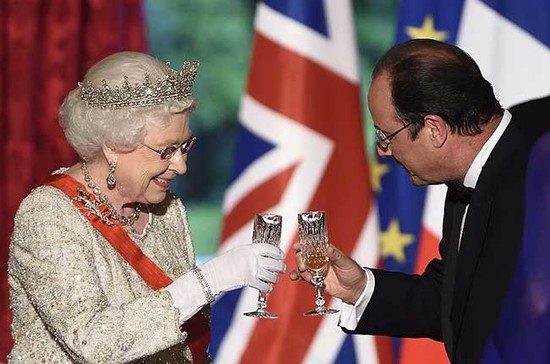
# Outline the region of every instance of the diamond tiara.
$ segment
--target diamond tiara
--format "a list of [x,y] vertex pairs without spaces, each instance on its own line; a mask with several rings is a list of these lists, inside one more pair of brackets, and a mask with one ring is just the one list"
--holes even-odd
[[200,62],[196,61],[192,62],[184,60],[181,72],[173,71],[173,73],[156,82],[152,82],[149,75],[145,74],[143,84],[136,83],[132,85],[125,75],[122,85],[109,86],[104,79],[100,87],[94,87],[89,81],[86,84],[78,83],[82,100],[89,106],[95,106],[105,109],[116,109],[129,106],[136,107],[154,105],[170,100],[182,100],[187,97],[192,95],[191,89],[195,81]]

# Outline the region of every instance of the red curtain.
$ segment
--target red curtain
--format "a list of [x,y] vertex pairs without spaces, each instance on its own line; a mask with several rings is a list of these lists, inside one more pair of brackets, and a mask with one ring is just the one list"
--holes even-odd
[[78,158],[65,141],[57,120],[58,109],[65,95],[81,80],[86,69],[100,59],[111,53],[122,50],[145,50],[145,34],[141,0],[1,0],[0,5],[0,363],[4,360],[12,345],[10,333],[11,314],[9,310],[7,272],[7,264],[9,240],[13,227],[14,214],[21,200],[49,174],[59,167],[72,165]]

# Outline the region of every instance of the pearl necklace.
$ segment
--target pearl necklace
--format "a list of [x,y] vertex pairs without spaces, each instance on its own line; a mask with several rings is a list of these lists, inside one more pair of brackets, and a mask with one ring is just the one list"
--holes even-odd
[[131,215],[127,217],[122,215],[118,213],[98,186],[94,182],[91,177],[87,168],[87,163],[83,160],[81,163],[81,170],[84,177],[84,180],[92,192],[96,197],[98,201],[106,207],[112,220],[118,221],[119,224],[123,226],[128,225],[133,231],[133,225],[138,219],[140,215],[141,210],[139,206],[135,207]]

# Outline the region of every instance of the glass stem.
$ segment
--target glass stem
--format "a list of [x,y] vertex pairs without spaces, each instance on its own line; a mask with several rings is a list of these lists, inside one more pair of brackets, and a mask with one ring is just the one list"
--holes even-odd
[[267,293],[260,291],[258,296],[257,307],[258,307],[258,311],[264,312],[266,309],[267,304],[266,303],[267,297]]
[[324,303],[325,305],[325,301],[322,294],[323,292],[323,280],[324,282],[323,275],[316,271],[312,279],[312,280],[316,288],[316,311],[321,311],[325,310]]

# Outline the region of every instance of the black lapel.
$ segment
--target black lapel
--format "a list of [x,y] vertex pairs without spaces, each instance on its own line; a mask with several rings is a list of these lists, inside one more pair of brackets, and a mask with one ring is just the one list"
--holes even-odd
[[451,189],[447,193],[443,226],[443,232],[442,243],[446,244],[442,252],[444,265],[444,272],[441,293],[442,332],[445,346],[447,353],[452,353],[454,350],[454,336],[453,331],[454,325],[451,316],[453,305],[454,288],[456,280],[456,266],[458,258],[458,236],[463,213],[463,204],[459,202]]
[[466,305],[476,269],[486,239],[486,235],[490,221],[492,201],[483,199],[482,201],[472,201],[469,207],[463,232],[462,241],[459,253],[456,274],[456,278],[454,290],[453,303],[451,314],[455,344],[462,322]]

